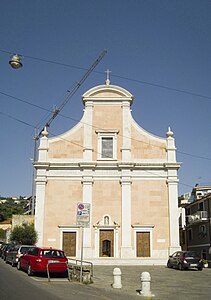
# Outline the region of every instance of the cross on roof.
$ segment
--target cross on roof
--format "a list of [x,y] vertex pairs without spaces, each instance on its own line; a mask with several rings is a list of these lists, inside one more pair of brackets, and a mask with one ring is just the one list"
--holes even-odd
[[105,72],[107,76],[106,83],[106,85],[109,85],[110,83],[110,77],[109,79],[110,76],[109,75],[111,72],[108,68]]

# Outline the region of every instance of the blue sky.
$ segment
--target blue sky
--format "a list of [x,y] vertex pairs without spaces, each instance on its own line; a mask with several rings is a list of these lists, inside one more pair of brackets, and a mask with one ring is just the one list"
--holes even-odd
[[[211,102],[211,58],[211,2],[207,0],[105,0],[18,0],[2,0],[0,8],[0,116],[1,132],[0,163],[1,167],[0,184],[0,196],[30,196],[32,188],[32,167],[34,126],[41,128],[46,122],[46,109],[50,110],[61,103],[67,90],[71,90],[73,86],[84,74],[84,68],[89,68],[103,49],[108,49],[107,54],[62,111],[67,118],[59,116],[51,123],[50,132],[56,135],[64,132],[73,126],[76,120],[80,120],[83,113],[82,94],[91,87],[105,83],[105,71],[108,67],[111,71],[111,84],[119,85],[130,91],[135,97],[132,109],[133,118],[146,130],[164,138],[169,125],[175,135],[177,150],[177,160],[183,164],[179,172],[179,194],[189,192],[196,183],[211,185],[211,124],[210,120]],[[24,67],[18,70],[13,70],[8,63],[11,53],[21,53]]]

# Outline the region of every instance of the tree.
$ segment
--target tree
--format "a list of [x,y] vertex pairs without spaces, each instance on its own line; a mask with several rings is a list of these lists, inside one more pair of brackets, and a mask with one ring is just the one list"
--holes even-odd
[[10,238],[11,242],[14,242],[27,245],[32,245],[36,244],[38,237],[38,235],[35,229],[34,228],[34,224],[29,224],[23,223],[22,226],[15,226],[11,233]]
[[5,198],[2,200],[6,200],[6,202],[1,204],[0,205],[0,216],[1,220],[4,220],[8,218],[11,218],[13,214],[23,214],[24,212],[24,207],[23,209],[25,202],[26,204],[26,199],[24,204],[24,200],[16,199],[19,200],[20,200],[20,202],[19,204],[15,203],[13,199],[11,198]]
[[6,230],[0,229],[0,240],[5,240],[6,238]]

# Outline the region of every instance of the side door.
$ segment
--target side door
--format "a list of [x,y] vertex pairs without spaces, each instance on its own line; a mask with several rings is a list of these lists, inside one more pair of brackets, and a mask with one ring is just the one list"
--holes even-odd
[[176,252],[172,255],[172,259],[171,262],[173,267],[177,267],[178,261],[178,254],[180,253]]
[[67,256],[75,257],[76,255],[76,232],[63,232],[63,243],[62,248],[66,255]]
[[16,245],[11,252],[11,258],[10,256],[11,263],[16,263],[16,257],[18,250],[20,246],[21,245]]
[[30,258],[33,252],[34,248],[30,248],[24,255],[20,257],[20,260],[21,268],[26,269],[28,268],[28,263],[29,265]]
[[139,257],[150,257],[150,233],[148,232],[136,232],[136,256]]
[[11,262],[12,260],[12,253],[15,247],[13,244],[12,246],[8,248],[8,252],[6,258],[6,262]]

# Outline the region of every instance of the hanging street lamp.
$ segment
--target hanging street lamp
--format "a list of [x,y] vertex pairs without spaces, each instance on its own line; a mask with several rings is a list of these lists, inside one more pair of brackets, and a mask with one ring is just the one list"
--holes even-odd
[[16,54],[12,56],[10,61],[9,62],[9,63],[13,69],[18,69],[24,66],[23,65],[21,62],[21,57],[17,54]]

